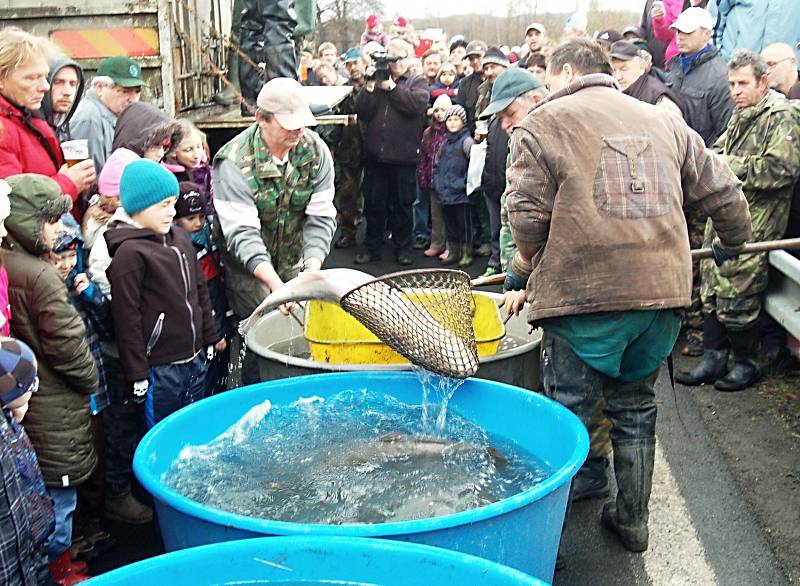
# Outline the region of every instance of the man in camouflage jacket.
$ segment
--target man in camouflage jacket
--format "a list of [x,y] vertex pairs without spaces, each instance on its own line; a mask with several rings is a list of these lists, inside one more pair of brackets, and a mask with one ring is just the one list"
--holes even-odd
[[[736,52],[729,65],[729,81],[736,107],[725,132],[717,141],[715,149],[726,157],[729,166],[742,182],[752,218],[753,241],[764,241],[782,238],[786,229],[793,187],[800,173],[800,111],[782,95],[768,88],[767,65],[760,55],[744,50]],[[712,382],[720,391],[736,391],[749,387],[760,377],[760,371],[755,359],[759,337],[758,320],[768,279],[768,258],[766,253],[741,256],[738,260],[729,260],[718,266],[710,260],[703,261],[701,267],[701,296],[703,304],[704,354],[701,364],[689,373],[679,373],[677,379],[684,384],[695,385]],[[706,244],[710,245],[716,234],[709,223],[705,231]],[[729,350],[733,351],[734,365],[729,371],[727,365]]]
[[[329,252],[336,225],[336,210],[334,204],[334,173],[332,157],[328,148],[316,133],[305,127],[317,124],[297,81],[287,78],[275,78],[264,85],[257,100],[256,123],[226,144],[215,156],[213,177],[215,214],[213,234],[224,264],[227,297],[234,314],[240,319],[247,318],[267,294],[279,288],[299,270],[318,270]],[[247,353],[241,366],[242,382],[248,385],[259,380],[252,353]],[[232,360],[238,361],[237,352],[231,351]]]

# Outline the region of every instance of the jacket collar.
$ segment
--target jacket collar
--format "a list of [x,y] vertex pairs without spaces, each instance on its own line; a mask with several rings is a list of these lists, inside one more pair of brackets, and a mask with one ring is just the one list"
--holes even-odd
[[593,87],[605,87],[619,90],[619,86],[615,79],[609,75],[600,73],[595,73],[581,76],[566,87],[550,95],[539,103],[534,109],[538,108],[561,97],[574,94],[586,88]]

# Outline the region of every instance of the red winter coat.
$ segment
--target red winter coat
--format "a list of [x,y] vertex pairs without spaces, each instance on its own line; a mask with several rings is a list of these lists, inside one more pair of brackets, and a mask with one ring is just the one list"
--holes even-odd
[[33,173],[48,176],[58,183],[64,194],[69,195],[73,202],[77,201],[78,193],[75,184],[65,175],[58,172],[64,162],[62,151],[54,132],[44,119],[34,117],[26,110],[21,110],[0,94],[0,123],[4,127],[0,138],[0,178],[6,178],[10,176],[25,173]]

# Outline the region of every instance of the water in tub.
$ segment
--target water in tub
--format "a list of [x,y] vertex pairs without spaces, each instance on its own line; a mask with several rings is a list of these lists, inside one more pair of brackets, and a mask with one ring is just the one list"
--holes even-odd
[[532,487],[550,474],[541,462],[509,442],[488,435],[481,427],[447,410],[446,403],[457,385],[430,374],[425,405],[408,405],[386,394],[357,388],[324,398],[311,396],[289,404],[271,405],[268,401],[252,408],[237,423],[206,445],[186,446],[162,480],[182,495],[212,507],[249,516],[292,522],[331,524],[376,523],[410,520],[449,514],[492,503]]

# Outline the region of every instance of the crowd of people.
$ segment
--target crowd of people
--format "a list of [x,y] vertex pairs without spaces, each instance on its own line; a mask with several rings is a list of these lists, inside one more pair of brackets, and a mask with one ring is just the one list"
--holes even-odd
[[[509,312],[530,303],[529,320],[545,328],[543,391],[576,411],[591,432],[590,456],[573,483],[572,500],[608,496],[611,446],[620,494],[602,517],[629,550],[642,551],[648,546],[647,514],[654,449],[655,407],[652,390],[659,366],[680,337],[679,350],[703,359],[676,379],[686,385],[713,384],[720,392],[747,389],[762,376],[758,348],[773,360],[785,349],[784,334],[762,311],[769,272],[765,255],[739,256],[743,242],[800,234],[800,147],[799,8],[787,5],[779,26],[745,27],[749,3],[647,0],[641,24],[589,34],[586,14],[571,15],[556,44],[540,22],[520,30],[520,45],[508,47],[456,35],[448,39],[422,39],[407,19],[397,16],[385,31],[380,15],[368,15],[360,41],[342,53],[328,41],[288,71],[279,66],[266,84],[240,71],[256,121],[211,156],[205,135],[186,119],[174,119],[143,101],[141,64],[127,56],[103,59],[92,79],[48,41],[12,27],[0,30],[0,369],[0,581],[4,584],[74,584],[86,578],[87,564],[116,545],[105,520],[142,525],[153,520],[153,510],[132,493],[131,457],[142,434],[166,416],[204,397],[259,380],[258,366],[233,326],[300,271],[319,271],[332,247],[357,250],[352,263],[369,267],[389,248],[400,267],[412,267],[425,256],[447,267],[467,268],[485,257],[484,276],[504,274]],[[336,113],[357,115],[358,125],[317,126],[301,83],[353,86]],[[687,242],[715,250],[690,278]],[[575,385],[553,382],[566,371],[583,373]],[[66,144],[84,147],[85,157],[65,158]],[[243,44],[256,33],[242,29]]]

